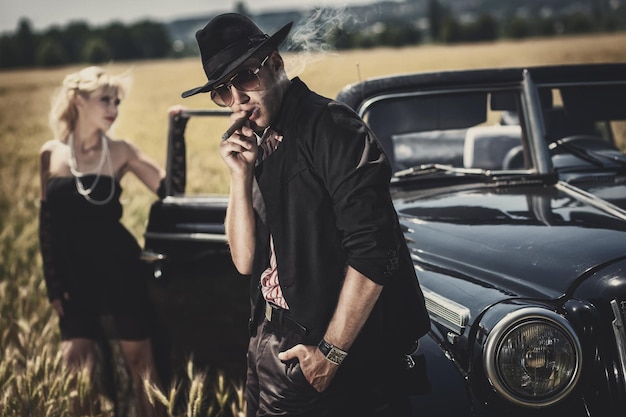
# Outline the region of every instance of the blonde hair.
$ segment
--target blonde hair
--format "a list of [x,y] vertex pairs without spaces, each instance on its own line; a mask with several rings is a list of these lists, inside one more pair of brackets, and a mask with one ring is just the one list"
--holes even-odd
[[78,117],[78,113],[74,101],[77,94],[87,98],[95,91],[111,92],[116,93],[120,99],[123,99],[130,87],[131,81],[130,71],[118,76],[109,75],[103,68],[96,66],[91,66],[74,73],[68,74],[64,79],[61,86],[57,91],[52,100],[51,110],[49,116],[49,122],[56,138],[65,143],[68,139],[69,135],[75,128]]

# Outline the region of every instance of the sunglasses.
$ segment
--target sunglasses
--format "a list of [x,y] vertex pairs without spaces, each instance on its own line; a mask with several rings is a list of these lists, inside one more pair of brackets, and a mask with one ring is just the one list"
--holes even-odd
[[229,107],[233,104],[234,100],[231,89],[233,87],[240,91],[246,92],[251,91],[256,91],[260,89],[261,85],[258,75],[259,72],[269,58],[268,55],[255,70],[243,70],[235,75],[227,82],[218,86],[210,92],[211,99],[219,106],[224,107]]

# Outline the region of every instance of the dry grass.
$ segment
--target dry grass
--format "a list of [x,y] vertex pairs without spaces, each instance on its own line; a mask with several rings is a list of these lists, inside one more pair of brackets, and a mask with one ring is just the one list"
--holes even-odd
[[[0,71],[0,247],[0,416],[41,415],[71,415],[67,401],[59,400],[83,395],[82,384],[66,384],[67,373],[60,360],[59,338],[56,320],[47,302],[42,276],[37,237],[37,218],[39,194],[37,153],[40,147],[51,135],[47,123],[47,114],[52,93],[65,74],[78,68],[68,67],[50,70]],[[369,50],[310,56],[301,59],[286,53],[287,68],[292,76],[299,75],[315,90],[327,96],[335,96],[341,87],[359,80],[388,74],[453,69],[592,62],[626,62],[626,34],[608,35],[486,44]],[[142,62],[134,64],[134,84],[130,95],[121,107],[122,113],[116,125],[114,136],[130,139],[161,164],[165,158],[167,123],[166,111],[170,105],[182,103],[192,108],[212,106],[207,95],[200,95],[184,100],[180,99],[180,93],[205,81],[197,58],[175,61]],[[188,128],[189,148],[189,191],[222,194],[228,191],[227,173],[216,151],[219,136],[228,122],[221,119],[195,123],[192,119]],[[136,179],[128,177],[123,182],[124,222],[141,242],[150,203],[155,199]],[[215,401],[230,404],[241,411],[241,393],[223,381],[205,381],[197,374],[189,374],[195,384],[205,383],[215,387]],[[173,384],[163,395],[166,400],[173,395],[183,395],[193,407],[190,395],[175,390],[182,385]],[[129,64],[110,64],[110,72],[119,73],[128,69]],[[226,391],[232,396],[225,400]]]

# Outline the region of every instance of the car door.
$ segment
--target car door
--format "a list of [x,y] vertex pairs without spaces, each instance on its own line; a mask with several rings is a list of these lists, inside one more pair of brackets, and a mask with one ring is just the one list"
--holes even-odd
[[185,131],[190,118],[209,124],[207,116],[228,116],[227,112],[207,110],[183,112],[169,118],[166,173],[166,196],[152,204],[145,233],[145,241],[142,258],[146,266],[146,281],[153,307],[154,347],[158,367],[163,380],[168,380],[186,369],[189,359],[198,368],[224,372],[230,377],[243,377],[248,336],[247,325],[249,315],[248,278],[239,274],[233,266],[227,247],[223,223],[227,204],[227,195],[187,194],[186,189],[188,175],[205,175],[188,171]]

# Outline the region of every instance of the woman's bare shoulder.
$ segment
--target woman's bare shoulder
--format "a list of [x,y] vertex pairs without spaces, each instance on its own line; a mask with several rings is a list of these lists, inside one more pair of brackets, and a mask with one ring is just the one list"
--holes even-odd
[[132,157],[136,156],[138,149],[136,145],[131,141],[127,139],[113,139],[109,138],[110,146],[112,150],[122,153],[128,157]]

